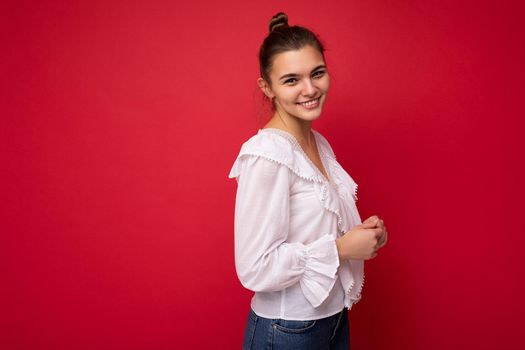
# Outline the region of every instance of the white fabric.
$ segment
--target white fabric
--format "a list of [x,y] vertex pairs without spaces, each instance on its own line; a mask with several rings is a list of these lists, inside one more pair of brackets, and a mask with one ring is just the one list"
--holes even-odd
[[293,135],[280,129],[264,128],[244,143],[230,171],[229,178],[236,178],[238,186],[236,196],[234,230],[236,272],[243,286],[255,292],[251,302],[252,309],[262,317],[295,320],[310,320],[330,316],[338,312],[345,306],[349,308],[361,298],[361,292],[364,282],[364,260],[339,260],[335,240],[361,221],[356,205],[357,184],[339,164],[328,141],[318,132],[312,129],[323,165],[331,181],[327,180],[307,156]]

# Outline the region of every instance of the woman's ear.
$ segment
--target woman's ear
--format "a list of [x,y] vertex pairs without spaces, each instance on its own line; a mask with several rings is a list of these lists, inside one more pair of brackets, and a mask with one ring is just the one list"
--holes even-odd
[[268,83],[261,77],[259,77],[257,81],[257,83],[263,93],[271,100],[275,96],[270,87]]

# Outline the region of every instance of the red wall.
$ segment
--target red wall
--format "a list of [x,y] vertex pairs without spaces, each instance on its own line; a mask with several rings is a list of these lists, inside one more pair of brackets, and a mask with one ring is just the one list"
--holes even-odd
[[322,117],[313,125],[331,141],[339,160],[360,186],[358,206],[363,217],[380,214],[388,226],[389,242],[376,259],[366,263],[367,279],[362,300],[350,311],[352,346],[356,349],[511,349],[522,343],[524,304],[524,232],[520,214],[524,197],[523,116],[524,70],[523,8],[510,2],[448,1],[272,1],[249,2],[101,1],[11,2],[2,9],[1,102],[1,229],[0,348],[5,349],[239,349],[251,295],[236,279],[233,257],[233,220],[236,183],[226,177],[243,141],[255,133],[266,113],[256,86],[258,48],[265,35],[268,18],[281,9],[289,14],[291,24],[304,24],[320,34],[327,47],[326,59],[332,76],[332,90]]

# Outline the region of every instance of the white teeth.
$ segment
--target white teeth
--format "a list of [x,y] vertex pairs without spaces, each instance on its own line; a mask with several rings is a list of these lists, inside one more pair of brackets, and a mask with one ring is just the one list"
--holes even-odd
[[311,107],[317,104],[319,100],[319,98],[316,99],[308,102],[303,103],[299,103],[302,105],[306,107]]

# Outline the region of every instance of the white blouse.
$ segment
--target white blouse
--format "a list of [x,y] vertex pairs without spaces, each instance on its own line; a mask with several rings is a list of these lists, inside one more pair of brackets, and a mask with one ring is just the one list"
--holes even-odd
[[322,162],[331,180],[327,179],[308,157],[294,136],[286,131],[275,128],[264,128],[244,143],[230,171],[229,178],[236,177],[237,183],[234,224],[235,262],[236,272],[243,286],[255,292],[250,304],[255,313],[263,317],[291,320],[309,320],[327,317],[337,313],[344,307],[351,309],[352,305],[360,300],[364,279],[364,260],[339,260],[335,239],[362,222],[356,206],[357,184],[339,164],[330,145],[324,136],[312,129]]

